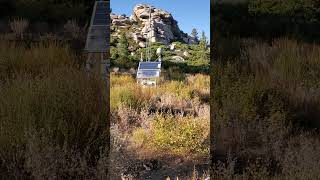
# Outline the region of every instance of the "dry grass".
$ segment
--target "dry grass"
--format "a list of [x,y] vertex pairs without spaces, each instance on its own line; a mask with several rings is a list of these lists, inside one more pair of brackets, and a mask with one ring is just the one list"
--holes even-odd
[[82,60],[71,53],[69,48],[66,46],[56,42],[48,42],[37,44],[31,45],[33,47],[27,48],[22,45],[12,43],[8,43],[3,40],[0,44],[0,80],[6,80],[14,78],[21,74],[25,74],[29,75],[33,77],[42,76],[53,71],[58,68],[65,67],[70,67],[77,68],[76,65],[80,63]]
[[85,39],[86,32],[88,27],[88,24],[85,24],[82,28],[81,26],[76,19],[71,19],[73,20],[68,20],[66,24],[64,25],[64,29],[65,33],[66,33],[71,37],[73,38],[71,39]]
[[81,29],[76,20],[68,20],[66,24],[65,23],[64,28],[65,32],[69,33],[74,39],[79,38],[81,31]]
[[14,19],[9,22],[10,27],[13,32],[14,32],[17,37],[19,36],[22,40],[23,38],[23,33],[25,32],[29,25],[29,21],[25,19],[21,18],[16,18],[18,19]]
[[[211,108],[213,108],[215,125],[216,153],[225,154],[229,151],[237,159],[233,162],[226,162],[216,166],[219,168],[214,171],[217,177],[239,179],[247,178],[260,179],[318,179],[320,172],[311,166],[318,166],[319,158],[317,149],[319,138],[320,99],[319,62],[320,45],[303,43],[288,39],[277,39],[270,45],[251,39],[242,42],[243,47],[241,56],[234,60],[228,61],[219,61],[214,64],[212,92],[211,99]],[[254,159],[261,158],[261,162],[256,164]],[[304,135],[312,132],[312,135]],[[303,163],[308,161],[308,165]]]
[[204,97],[209,96],[209,76],[200,74],[192,75],[181,81],[174,80],[170,81],[165,81],[155,88],[142,87],[136,83],[133,77],[127,75],[111,74],[111,95],[110,93],[112,116],[112,129],[111,136],[114,141],[111,161],[117,164],[112,170],[114,174],[120,174],[126,170],[125,166],[136,166],[128,164],[135,164],[141,160],[155,159],[161,161],[169,157],[182,157],[186,161],[190,160],[203,162],[207,161],[209,154],[209,106]]
[[5,48],[0,50],[1,63],[0,110],[0,168],[4,174],[0,174],[1,177],[20,179],[101,179],[106,178],[108,162],[108,150],[107,146],[108,138],[107,115],[106,111],[107,103],[105,99],[107,92],[100,77],[90,76],[80,69],[74,62],[78,60],[67,47],[54,44],[42,44],[28,48],[13,44],[1,45]]

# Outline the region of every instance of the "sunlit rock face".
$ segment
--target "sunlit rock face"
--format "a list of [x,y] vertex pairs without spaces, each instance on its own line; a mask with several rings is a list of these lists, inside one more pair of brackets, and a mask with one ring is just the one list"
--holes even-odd
[[[129,33],[131,37],[137,44],[141,45],[145,42],[147,38],[152,42],[156,42],[161,43],[167,45],[174,41],[182,41],[186,43],[191,44],[198,43],[198,40],[182,32],[178,27],[178,23],[169,12],[163,10],[146,4],[138,4],[133,8],[133,13],[129,18],[123,15],[119,16],[120,15],[111,14],[111,20],[113,25],[117,28],[123,28],[127,29],[132,32]],[[150,16],[152,18],[149,20]]]

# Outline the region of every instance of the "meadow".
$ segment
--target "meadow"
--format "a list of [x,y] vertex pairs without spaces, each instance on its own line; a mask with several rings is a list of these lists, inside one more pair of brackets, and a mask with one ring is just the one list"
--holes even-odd
[[99,76],[86,73],[83,69],[84,56],[77,55],[63,42],[44,41],[27,46],[23,43],[17,43],[1,40],[0,47],[0,162],[0,177],[6,177],[6,179],[105,179],[108,172],[108,143],[109,139],[107,105],[105,84]]
[[[155,162],[161,166],[163,162],[169,162],[170,167],[180,167],[183,171],[182,175],[193,177],[202,176],[205,168],[198,172],[197,164],[208,164],[209,148],[209,97],[210,85],[209,76],[204,74],[179,74],[179,80],[167,80],[178,75],[174,69],[168,69],[166,75],[162,77],[160,85],[156,88],[143,88],[137,84],[133,76],[128,74],[112,73],[110,81],[111,137],[109,137],[109,131],[107,107],[109,103],[106,99],[106,86],[102,79],[94,74],[88,74],[84,69],[85,56],[76,53],[63,42],[53,41],[45,41],[28,45],[11,42],[3,40],[0,46],[0,95],[0,176],[10,179],[105,179],[108,174],[123,173],[130,164],[136,164],[140,162]],[[111,138],[111,162],[109,162],[109,138]],[[138,168],[133,172],[140,173]]]
[[[117,175],[124,171],[132,176],[143,178],[149,175],[154,178],[164,178],[169,175],[172,178],[180,174],[191,179],[194,166],[204,164],[208,164],[209,156],[209,124],[210,112],[209,103],[210,79],[208,75],[200,74],[186,74],[184,79],[176,80],[170,80],[166,78],[171,73],[162,76],[160,80],[160,85],[156,87],[143,87],[135,82],[134,75],[121,73],[112,73],[110,80],[111,85],[110,94],[111,118],[111,162],[113,166],[110,173]],[[166,172],[164,166],[169,166],[173,174]],[[149,165],[151,173],[143,167]],[[160,174],[152,173],[152,171],[162,171]],[[178,172],[179,168],[183,171],[188,172]],[[128,167],[137,167],[129,170]]]
[[214,49],[217,59],[213,63],[211,93],[210,102],[213,114],[211,114],[214,124],[214,132],[213,136],[215,140],[213,157],[214,161],[212,168],[213,178],[252,179],[319,179],[320,146],[319,131],[320,125],[319,121],[320,115],[320,48],[319,44],[300,41],[290,38],[275,38],[271,43],[255,38],[226,38],[220,37],[219,42]]

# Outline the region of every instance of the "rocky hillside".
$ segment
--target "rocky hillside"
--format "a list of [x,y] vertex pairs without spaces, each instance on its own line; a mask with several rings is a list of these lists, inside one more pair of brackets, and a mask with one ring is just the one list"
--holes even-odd
[[149,5],[145,4],[137,4],[133,10],[133,14],[129,17],[125,15],[121,15],[111,14],[112,27],[111,28],[112,36],[119,36],[119,32],[122,30],[126,30],[128,32],[127,35],[130,39],[134,40],[140,47],[145,47],[145,43],[147,38],[152,42],[157,42],[162,44],[167,45],[174,41],[180,41],[184,43],[190,44],[194,44],[198,43],[198,39],[187,34],[180,30],[177,22],[170,13],[161,9],[151,6],[151,19],[150,21],[151,25],[151,29],[149,22]]

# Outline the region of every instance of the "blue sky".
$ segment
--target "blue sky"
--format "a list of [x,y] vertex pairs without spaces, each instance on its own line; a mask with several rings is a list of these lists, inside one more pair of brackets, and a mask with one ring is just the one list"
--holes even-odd
[[156,7],[167,11],[172,14],[174,18],[178,21],[179,28],[186,33],[191,34],[192,28],[196,28],[200,37],[203,30],[208,38],[210,38],[210,0],[111,0],[111,6],[113,13],[118,14],[125,14],[129,17],[132,13],[133,7],[137,4],[147,3],[152,5]]

